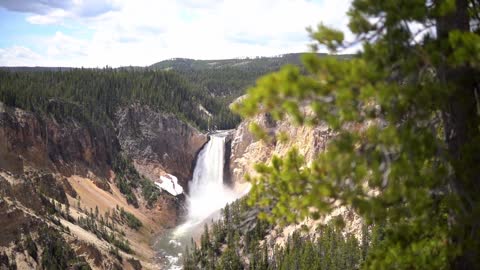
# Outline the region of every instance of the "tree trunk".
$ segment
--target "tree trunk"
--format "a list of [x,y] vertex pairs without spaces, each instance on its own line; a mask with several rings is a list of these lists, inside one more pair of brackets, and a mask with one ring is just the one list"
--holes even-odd
[[449,48],[444,55],[445,59],[437,71],[440,80],[449,90],[449,96],[442,111],[447,147],[454,170],[454,176],[451,182],[453,190],[457,193],[461,201],[461,210],[453,217],[451,245],[462,248],[459,255],[455,258],[451,265],[451,269],[477,269],[480,258],[480,248],[479,217],[477,217],[480,205],[480,131],[480,118],[477,109],[477,86],[475,70],[467,66],[453,67],[447,63],[448,58],[452,51],[448,44],[448,36],[452,31],[457,30],[466,32],[470,31],[470,23],[468,11],[468,0],[456,0],[456,9],[449,13],[437,19],[437,35],[443,49]]

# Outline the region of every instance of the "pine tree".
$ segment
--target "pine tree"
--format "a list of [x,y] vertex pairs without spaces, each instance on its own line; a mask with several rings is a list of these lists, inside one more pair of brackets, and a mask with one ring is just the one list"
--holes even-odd
[[99,209],[97,205],[95,207],[95,218],[98,218],[99,214]]
[[[270,113],[275,120],[288,118],[299,124],[312,125],[326,123],[336,135],[325,150],[308,166],[296,150],[281,158],[274,158],[272,163],[258,166],[259,176],[252,179],[252,202],[263,209],[273,209],[264,213],[271,222],[289,222],[301,220],[310,214],[310,209],[316,209],[315,218],[331,211],[334,202],[354,208],[369,224],[386,221],[383,241],[370,251],[364,268],[427,269],[473,269],[480,264],[480,236],[477,214],[480,208],[479,184],[480,170],[480,128],[479,99],[480,49],[479,20],[480,2],[475,0],[400,1],[354,0],[348,13],[350,20],[349,27],[363,47],[363,51],[350,60],[340,60],[334,57],[320,58],[312,53],[302,58],[307,74],[302,74],[299,68],[289,66],[259,80],[257,86],[249,90],[247,98],[235,106],[237,110],[247,117],[260,113]],[[334,53],[348,46],[343,33],[320,24],[317,29],[310,29],[314,51],[323,45]],[[371,190],[377,191],[378,195],[372,197]]]
[[209,233],[208,226],[206,223],[204,226],[204,231],[201,237],[201,248],[206,251],[210,249],[210,238]]
[[70,206],[67,200],[67,203],[65,207],[66,207],[65,213],[67,218],[70,216]]

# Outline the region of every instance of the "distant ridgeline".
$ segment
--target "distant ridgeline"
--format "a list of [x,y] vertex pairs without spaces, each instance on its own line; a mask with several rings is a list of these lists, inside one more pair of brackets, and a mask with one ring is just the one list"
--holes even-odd
[[[283,66],[289,64],[301,66],[301,53],[293,53],[272,57],[241,58],[235,59],[213,60],[198,60],[178,58],[164,61],[154,64],[149,67],[158,70],[174,70],[185,76],[189,80],[215,96],[224,98],[228,103],[245,93],[245,89],[254,85],[256,80],[263,75],[278,70]],[[343,55],[339,57],[351,57]]]
[[[256,79],[287,64],[300,65],[300,53],[271,57],[263,57],[239,59],[213,60],[197,60],[177,58],[160,62],[147,67],[131,67],[92,69],[60,67],[56,68],[46,67],[0,67],[0,100],[8,105],[53,116],[59,121],[69,117],[90,123],[111,125],[115,112],[119,107],[135,103],[148,105],[155,110],[171,113],[203,130],[210,128],[223,129],[234,128],[240,121],[239,117],[232,114],[228,108],[229,103],[244,93],[246,88],[255,84]],[[212,115],[212,119],[204,112],[203,107]]]

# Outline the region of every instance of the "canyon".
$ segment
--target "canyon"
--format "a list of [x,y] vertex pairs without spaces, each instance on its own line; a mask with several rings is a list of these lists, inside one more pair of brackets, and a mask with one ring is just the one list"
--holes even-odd
[[[1,216],[11,224],[2,234],[0,252],[8,263],[16,265],[18,269],[38,268],[40,264],[24,253],[15,251],[16,242],[22,242],[26,235],[35,239],[43,227],[52,227],[61,232],[62,240],[93,269],[116,268],[137,269],[139,264],[143,269],[156,269],[164,267],[171,269],[181,269],[181,253],[192,237],[199,239],[203,223],[219,218],[219,209],[248,192],[249,184],[242,178],[246,174],[255,175],[254,165],[259,162],[267,162],[272,155],[285,155],[290,148],[295,147],[310,160],[320,151],[324,150],[333,133],[325,126],[311,127],[296,127],[287,121],[274,121],[266,114],[241,123],[236,129],[227,131],[204,133],[171,115],[151,110],[148,106],[132,105],[119,109],[116,114],[115,129],[96,129],[83,126],[73,121],[60,123],[16,108],[12,108],[0,103],[0,127],[2,150],[0,156]],[[139,205],[130,204],[116,184],[114,168],[115,156],[125,152],[138,173],[159,187],[160,195],[152,206],[141,196],[140,186],[133,190]],[[143,225],[139,228],[131,228],[123,219],[118,219],[116,230],[127,240],[135,254],[122,251],[112,252],[112,244],[84,226],[74,221],[89,216],[95,208],[95,216],[106,217],[120,209],[135,216]],[[273,134],[283,133],[299,139],[285,143],[259,140],[247,129],[253,121]],[[274,238],[281,243],[291,229],[276,229],[267,237]],[[356,224],[353,230],[359,232],[358,218],[352,218],[350,212],[345,209],[335,214],[347,216]],[[178,186],[182,191],[172,194],[172,190],[161,188],[163,182]],[[61,213],[60,218],[53,218],[47,211],[56,211]]]
[[[202,89],[209,92],[206,97],[180,80],[176,75],[162,71],[143,71],[138,74],[121,71],[70,70],[65,76],[56,72],[48,73],[69,86],[75,97],[67,97],[64,91],[55,93],[59,97],[46,99],[39,93],[36,107],[27,99],[23,103],[18,101],[24,95],[31,95],[30,90],[4,88],[0,89],[6,96],[17,95],[17,102],[0,102],[0,217],[5,228],[0,236],[0,268],[41,269],[53,265],[60,269],[73,265],[78,268],[95,269],[179,269],[182,263],[182,253],[193,237],[196,243],[201,238],[203,226],[221,218],[221,208],[246,194],[250,187],[244,175],[256,176],[255,163],[268,162],[273,155],[285,155],[293,146],[310,161],[325,148],[333,134],[327,126],[305,127],[295,126],[288,121],[274,121],[269,115],[263,114],[251,119],[235,122],[234,129],[216,131],[224,125],[232,126],[233,116],[223,108],[224,104],[212,102],[233,100],[247,84],[261,72],[266,72],[289,59],[295,59],[299,55],[292,54],[285,57],[250,60],[239,66],[236,59],[221,66],[195,67],[203,62],[192,62],[192,66],[178,72],[189,78],[198,71],[203,76],[232,75],[248,78],[239,87],[227,82],[208,80],[205,85],[221,85],[220,89]],[[114,87],[107,93],[102,87],[111,87],[119,83],[136,83],[142,88],[144,78],[152,78],[162,90],[163,98],[171,98],[180,104],[179,108],[160,109],[165,100],[158,103],[142,100],[142,96],[128,102],[122,102],[123,98],[131,97],[135,91],[125,86],[119,93]],[[70,80],[76,76],[81,79],[98,78],[94,95],[104,95],[107,100],[92,104],[79,105],[77,101],[83,98]],[[273,135],[283,134],[296,140],[278,141],[259,140],[248,129],[253,122]],[[22,84],[21,76],[34,76],[38,73],[0,73],[9,85]],[[290,229],[274,228],[267,236],[281,244]],[[353,231],[358,231],[358,221],[347,208],[335,214],[351,218]],[[38,84],[56,89],[56,85],[44,80],[45,74],[37,76]],[[174,90],[190,94],[194,97],[181,96],[190,103],[183,102],[173,95]],[[151,98],[155,89],[154,85],[141,92]],[[220,96],[233,90],[233,96]],[[60,250],[65,250],[61,256],[53,256]],[[238,73],[232,73],[232,68],[239,68]],[[312,228],[317,225],[304,221]],[[175,65],[167,61],[166,65]]]
[[[148,269],[156,269],[155,252],[151,246],[151,240],[166,230],[176,226],[185,214],[185,194],[173,195],[166,191],[158,189],[160,194],[153,205],[148,205],[139,186],[132,192],[138,200],[137,206],[129,203],[117,185],[114,169],[116,156],[124,153],[146,181],[161,183],[164,176],[175,175],[180,185],[187,188],[192,175],[196,157],[201,148],[207,141],[207,136],[191,126],[168,114],[155,112],[145,106],[133,105],[118,111],[115,128],[92,128],[73,121],[61,122],[0,103],[0,169],[1,219],[9,225],[1,234],[2,244],[0,251],[4,259],[0,264],[15,266],[20,269],[38,268],[40,261],[33,260],[26,254],[16,252],[15,248],[27,235],[35,240],[39,237],[39,230],[44,227],[52,227],[64,232],[60,235],[76,254],[83,254],[84,262],[94,269],[118,267],[127,269],[139,264]],[[87,228],[83,228],[74,221],[90,214],[94,208],[97,216],[111,215],[117,208],[131,214],[143,224],[139,229],[132,229],[119,219],[116,230],[129,242],[136,255],[120,252],[121,257],[127,258],[120,263],[110,252],[110,243]],[[63,218],[55,219],[49,211],[63,211],[68,211]],[[39,254],[43,248],[38,244]],[[14,238],[17,244],[10,242]]]

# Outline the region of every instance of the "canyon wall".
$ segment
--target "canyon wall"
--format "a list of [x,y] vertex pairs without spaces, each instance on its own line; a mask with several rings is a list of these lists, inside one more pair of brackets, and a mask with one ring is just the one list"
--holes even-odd
[[116,115],[116,123],[118,139],[122,148],[133,160],[138,171],[152,180],[156,181],[160,180],[160,176],[166,173],[174,175],[178,178],[180,183],[184,188],[188,188],[187,182],[191,179],[195,163],[195,159],[197,154],[201,148],[207,141],[207,136],[188,124],[178,119],[173,115],[156,112],[151,110],[147,106],[133,105],[119,110]]
[[[249,119],[243,121],[236,130],[233,136],[230,160],[230,172],[233,185],[236,189],[241,190],[248,184],[245,179],[245,174],[253,176],[257,175],[253,165],[260,163],[268,163],[273,155],[283,156],[292,148],[296,148],[305,158],[308,165],[320,153],[327,150],[328,143],[336,135],[326,124],[321,124],[314,127],[306,126],[300,126],[294,125],[290,120],[274,121],[269,115],[261,114]],[[341,216],[345,222],[344,232],[353,234],[359,239],[361,239],[362,220],[354,211],[346,207],[340,206],[334,209],[330,214],[318,220],[307,219],[298,224],[285,227],[275,227],[267,236],[268,241],[273,241],[280,245],[284,244],[289,234],[305,225],[309,228],[311,234],[313,235],[316,227],[320,224],[325,224],[334,217]],[[282,133],[290,139],[286,141],[265,141],[256,139],[254,135],[247,129],[252,122],[262,127],[269,135],[277,135]]]
[[79,174],[86,175],[88,170],[102,178],[108,178],[113,158],[120,149],[113,129],[100,126],[84,125],[72,119],[65,119],[61,122],[52,118],[39,115],[16,108],[7,107],[0,102],[0,167],[21,174],[25,165],[33,168],[59,172],[65,175]]
[[[93,269],[158,269],[156,254],[152,247],[152,240],[160,233],[177,225],[181,220],[183,198],[161,190],[157,199],[153,205],[148,205],[145,197],[145,185],[138,183],[132,185],[132,189],[139,202],[137,208],[127,202],[127,197],[116,179],[115,163],[118,156],[127,156],[132,160],[137,171],[149,181],[161,181],[160,176],[167,173],[177,176],[185,188],[193,172],[196,155],[207,140],[207,136],[172,115],[153,111],[144,106],[134,105],[119,109],[113,122],[103,126],[68,118],[58,119],[39,113],[29,112],[0,104],[0,216],[5,229],[0,238],[0,267],[27,269],[39,268],[43,258],[49,255],[42,252],[51,244],[42,235],[55,236],[61,248],[69,249],[64,259],[79,259],[74,264],[78,266],[87,264]],[[34,255],[22,252],[14,247],[18,244],[37,250]],[[121,239],[127,239],[132,251],[128,252],[117,247],[125,247]],[[140,228],[131,227],[135,219],[142,223]],[[110,238],[113,231],[117,238]]]
[[[305,156],[307,162],[311,162],[316,155],[325,149],[329,140],[333,135],[332,131],[325,125],[320,125],[315,127],[301,126],[296,126],[289,121],[274,121],[267,114],[262,114],[250,119],[244,120],[236,130],[231,143],[230,171],[233,183],[243,183],[245,174],[255,175],[254,164],[262,162],[267,162],[273,155],[284,156],[292,147],[298,148],[299,153]],[[254,135],[250,132],[248,128],[251,123],[254,123],[265,129],[270,135],[284,133],[290,140],[283,142],[274,140],[269,142],[256,139]]]

